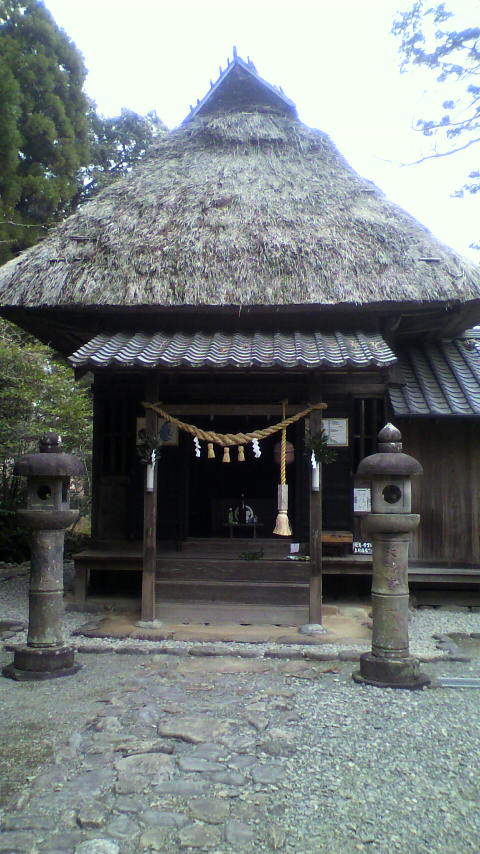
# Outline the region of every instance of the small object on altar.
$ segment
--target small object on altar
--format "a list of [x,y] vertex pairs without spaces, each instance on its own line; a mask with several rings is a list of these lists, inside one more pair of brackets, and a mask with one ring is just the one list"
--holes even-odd
[[244,495],[242,495],[240,505],[237,506],[234,511],[234,524],[249,525],[254,523],[254,512],[251,506],[245,503]]
[[241,495],[241,502],[239,508],[237,508],[238,512],[238,516],[237,521],[241,524],[246,524],[247,520],[247,509],[245,504],[244,495]]

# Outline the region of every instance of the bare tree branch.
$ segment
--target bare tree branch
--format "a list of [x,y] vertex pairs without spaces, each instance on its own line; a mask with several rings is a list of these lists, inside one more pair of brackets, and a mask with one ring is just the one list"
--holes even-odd
[[468,148],[472,145],[476,144],[480,142],[480,137],[468,142],[461,146],[451,149],[447,151],[439,152],[438,151],[428,155],[426,155],[413,162],[400,164],[403,166],[412,166],[417,165],[424,162],[428,160],[435,159],[453,154]]

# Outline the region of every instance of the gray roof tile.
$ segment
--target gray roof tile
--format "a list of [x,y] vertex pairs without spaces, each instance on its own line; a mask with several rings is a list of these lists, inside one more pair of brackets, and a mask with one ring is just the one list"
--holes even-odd
[[175,332],[137,333],[124,332],[112,334],[104,333],[98,335],[74,353],[69,360],[74,367],[101,367],[228,368],[296,368],[341,367],[350,366],[362,368],[373,366],[385,367],[395,363],[397,358],[379,334],[358,332],[345,333],[299,332],[262,332],[248,333],[244,332],[226,333],[220,331],[211,333],[198,332],[190,333]]
[[406,385],[388,390],[395,416],[415,416],[424,415],[447,416],[455,415],[459,416],[480,415],[480,342],[467,338],[463,338],[422,346],[408,346],[398,353],[399,365]]

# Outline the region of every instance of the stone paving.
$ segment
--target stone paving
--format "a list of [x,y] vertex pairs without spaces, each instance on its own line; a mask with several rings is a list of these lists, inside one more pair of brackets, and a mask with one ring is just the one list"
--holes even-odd
[[104,617],[97,617],[80,627],[72,634],[88,638],[186,642],[227,643],[318,646],[332,643],[338,645],[363,643],[367,648],[371,644],[371,604],[367,603],[362,605],[324,606],[322,613],[323,621],[321,626],[264,625],[229,623],[170,623],[166,621],[159,621],[157,626],[139,621],[137,615],[132,613],[110,614]]
[[299,719],[294,683],[298,680],[333,679],[338,672],[338,663],[225,656],[193,656],[151,655],[135,676],[99,699],[97,714],[58,751],[53,765],[44,768],[28,788],[8,804],[3,817],[0,852],[35,852],[89,854],[129,854],[135,852],[173,852],[198,849],[231,852],[256,849],[268,851],[283,847],[286,837],[278,814],[277,794],[288,786],[288,762],[296,755],[295,726]]
[[[443,733],[435,692],[380,692],[355,686],[351,679],[352,664],[359,656],[358,648],[332,652],[321,646],[290,647],[260,651],[238,644],[227,651],[213,632],[203,643],[165,648],[154,642],[149,655],[134,646],[118,646],[114,651],[95,644],[99,626],[91,628],[90,653],[77,656],[84,667],[77,676],[38,684],[0,680],[4,714],[9,721],[18,702],[18,722],[25,722],[25,709],[30,703],[30,721],[51,720],[37,738],[52,736],[53,755],[48,755],[25,777],[0,808],[0,854],[139,854],[209,851],[219,854],[283,850],[288,854],[349,854],[369,847],[376,854],[385,854],[385,844],[398,820],[393,810],[382,837],[377,827],[372,836],[370,802],[361,800],[372,780],[367,769],[379,730],[393,740],[406,727],[417,727],[422,708],[432,736],[434,725]],[[469,660],[457,643],[478,640],[478,634],[437,634],[440,655],[429,658],[430,666],[464,667]],[[393,800],[404,801],[405,791],[401,784],[415,766],[422,735],[413,733],[411,757],[390,749],[388,762],[399,756],[399,772],[391,783]],[[458,744],[451,729],[451,757],[464,750],[463,762],[470,761],[469,731],[461,728]],[[466,702],[449,694],[453,709],[449,725],[464,719],[474,728]],[[6,620],[0,623],[2,640],[13,639],[22,623]],[[418,845],[410,851],[451,853],[449,836],[444,847]],[[19,725],[6,745],[23,749]],[[359,790],[348,822],[345,817],[355,784]],[[444,768],[433,750],[432,779]],[[374,800],[384,796],[380,774]],[[467,803],[461,791],[457,797],[459,810]],[[422,805],[421,787],[411,802]],[[27,751],[33,737],[27,733],[23,742]],[[86,695],[83,712],[79,712],[81,693]],[[386,753],[382,736],[379,760]],[[11,658],[4,649],[1,664]],[[311,812],[322,806],[322,815]]]

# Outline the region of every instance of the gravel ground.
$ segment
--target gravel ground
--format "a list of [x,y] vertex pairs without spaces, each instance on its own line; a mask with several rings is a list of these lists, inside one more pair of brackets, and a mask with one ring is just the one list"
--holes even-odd
[[[274,828],[266,842],[260,833],[254,846],[221,844],[212,849],[217,854],[281,849],[288,854],[356,854],[359,850],[382,854],[393,851],[425,854],[476,854],[480,849],[480,790],[478,779],[480,722],[478,690],[438,688],[412,692],[358,686],[351,680],[352,662],[335,662],[334,673],[326,665],[314,675],[282,669],[279,661],[271,661],[271,669],[263,673],[201,673],[201,685],[210,689],[191,693],[189,712],[220,717],[233,712],[232,702],[236,702],[240,719],[244,702],[257,703],[268,693],[293,688],[292,709],[284,724],[294,742],[295,751],[273,761],[282,768],[282,780],[274,786],[262,786],[252,793],[231,794],[233,805],[243,798],[245,816],[254,830],[267,822]],[[154,683],[148,671],[157,667],[158,689],[175,691],[186,679],[175,675],[179,657],[107,654],[131,646],[148,648],[150,642],[93,640],[92,646],[105,649],[106,654],[78,654],[83,669],[74,677],[45,683],[18,683],[0,678],[0,778],[10,811],[16,798],[20,809],[27,789],[41,766],[43,770],[65,752],[65,744],[94,719],[107,695],[118,699],[127,720],[137,693],[131,691],[132,681],[144,692]],[[480,633],[480,611],[444,606],[413,611],[410,626],[411,649],[415,654],[438,660],[422,665],[429,676],[480,676],[480,653],[467,662],[452,662],[437,646],[432,634]],[[26,577],[0,580],[0,619],[26,619]],[[91,614],[66,614],[68,633],[91,619]],[[115,839],[120,854],[136,854],[137,849],[131,841]],[[192,648],[192,643],[161,642],[163,647]],[[12,660],[12,653],[0,650],[0,666]],[[328,643],[321,651],[339,653],[346,649]],[[168,852],[184,850],[175,842],[157,850]],[[38,850],[54,852],[52,848],[40,846]],[[0,852],[11,851],[2,846],[0,833]],[[251,645],[240,644],[246,652]],[[104,830],[96,835],[106,839]],[[258,644],[250,647],[258,654]]]

